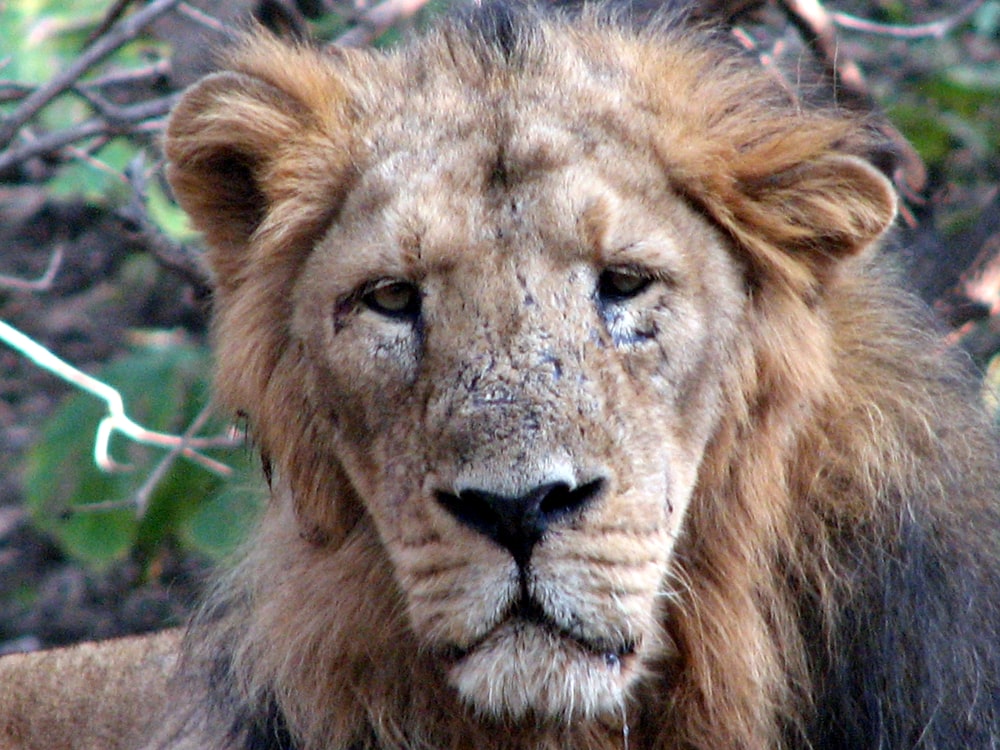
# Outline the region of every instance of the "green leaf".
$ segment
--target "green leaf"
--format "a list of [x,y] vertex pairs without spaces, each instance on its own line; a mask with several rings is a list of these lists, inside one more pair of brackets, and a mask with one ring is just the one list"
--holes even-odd
[[889,119],[897,125],[924,160],[931,165],[939,164],[952,152],[955,142],[951,132],[942,121],[939,113],[921,105],[896,104],[888,109]]
[[98,514],[83,513],[67,514],[68,509],[74,505],[119,497],[124,490],[122,476],[99,472],[93,461],[93,442],[94,430],[104,411],[103,406],[94,398],[75,395],[66,401],[44,429],[40,441],[29,456],[25,480],[27,508],[36,525],[54,536],[60,545],[69,555],[100,567],[125,555],[132,544],[137,526],[132,512],[124,510],[109,511]]
[[181,208],[168,197],[157,181],[153,180],[148,186],[147,195],[147,207],[149,214],[155,223],[168,235],[182,242],[195,238],[199,235],[193,228],[187,215]]
[[235,476],[228,481],[213,495],[202,502],[181,521],[179,532],[186,546],[202,553],[215,560],[221,560],[230,556],[244,541],[257,520],[264,504],[265,493],[258,478],[259,472],[254,461],[250,460],[245,450],[241,461],[236,461],[230,456],[229,465],[236,467]]

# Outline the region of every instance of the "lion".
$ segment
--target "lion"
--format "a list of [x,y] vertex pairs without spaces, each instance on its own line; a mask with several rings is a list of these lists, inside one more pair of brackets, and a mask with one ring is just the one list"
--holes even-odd
[[[206,239],[215,280],[214,323],[219,404],[248,422],[272,496],[240,560],[223,576],[188,630],[167,694],[95,707],[148,725],[140,747],[244,749],[709,750],[780,748],[993,748],[1000,744],[1000,451],[968,366],[946,346],[926,311],[902,286],[882,244],[898,210],[894,187],[866,158],[883,147],[872,124],[840,110],[809,108],[718,36],[669,18],[637,28],[613,13],[488,6],[445,21],[394,51],[317,49],[255,33],[228,54],[225,67],[186,92],[166,131],[167,175],[178,200]],[[129,661],[109,645],[110,663]]]

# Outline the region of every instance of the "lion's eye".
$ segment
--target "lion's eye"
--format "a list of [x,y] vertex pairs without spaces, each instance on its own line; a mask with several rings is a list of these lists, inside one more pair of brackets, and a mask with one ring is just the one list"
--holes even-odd
[[597,290],[600,300],[605,303],[615,303],[625,301],[636,297],[649,287],[653,280],[651,276],[630,268],[611,268],[603,271],[599,276]]
[[362,303],[375,312],[388,317],[397,318],[414,318],[419,315],[421,301],[419,289],[413,283],[402,281],[391,281],[387,280],[376,284],[361,296]]

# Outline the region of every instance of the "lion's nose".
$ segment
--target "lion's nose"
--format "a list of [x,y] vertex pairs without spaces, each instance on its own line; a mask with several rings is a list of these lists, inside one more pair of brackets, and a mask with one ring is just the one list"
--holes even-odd
[[514,497],[502,495],[479,489],[465,489],[456,494],[440,491],[435,494],[439,504],[461,523],[500,544],[511,552],[519,566],[523,567],[528,563],[533,549],[552,525],[576,514],[601,494],[606,481],[600,478],[573,488],[563,481],[541,485],[520,496]]

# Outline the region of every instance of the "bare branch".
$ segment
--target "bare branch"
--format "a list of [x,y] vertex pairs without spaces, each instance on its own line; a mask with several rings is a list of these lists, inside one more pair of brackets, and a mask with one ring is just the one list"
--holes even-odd
[[117,463],[110,455],[109,446],[111,437],[116,432],[120,432],[136,442],[153,446],[171,448],[178,447],[182,455],[216,474],[227,476],[233,471],[226,465],[200,453],[198,449],[218,445],[217,438],[186,438],[147,429],[135,422],[127,416],[121,394],[117,390],[67,363],[39,344],[4,322],[0,320],[0,339],[41,367],[105,402],[108,412],[98,425],[94,449],[94,460],[104,472],[128,470],[128,466]]
[[181,440],[167,453],[148,476],[134,496],[137,517],[142,518],[145,514],[153,491],[167,472],[176,462],[195,435],[201,430],[211,413],[211,407],[206,404],[181,436]]
[[2,81],[0,84],[0,103],[18,101],[22,100],[31,94],[35,89],[33,87],[9,81]]
[[217,18],[193,6],[186,2],[180,2],[177,8],[179,14],[200,25],[205,28],[223,35],[228,35],[232,33],[232,29]]
[[132,190],[132,195],[128,204],[117,212],[118,216],[136,229],[147,247],[161,265],[182,277],[186,281],[194,286],[197,293],[206,295],[213,285],[211,275],[199,254],[186,245],[175,241],[164,233],[151,219],[146,207],[147,199],[147,180],[144,155],[140,153],[128,165],[125,172],[125,178]]
[[[834,19],[819,0],[779,0],[792,22],[797,26],[824,66],[837,94],[839,102],[855,109],[870,111],[874,108],[874,99],[862,72],[855,62],[839,55],[839,46]],[[885,122],[880,125],[880,129],[894,144],[899,154],[899,165],[895,179],[897,187],[912,201],[919,202],[921,193],[927,185],[927,171],[922,159],[906,138],[891,124]]]
[[175,7],[181,0],[154,0],[149,5],[114,26],[109,32],[98,39],[62,72],[58,74],[47,84],[37,89],[22,101],[17,110],[0,124],[0,147],[5,147],[12,141],[19,129],[52,100],[75,84],[87,70],[113,53],[122,46],[136,37],[146,25]]
[[99,25],[91,32],[86,41],[88,45],[93,43],[97,39],[108,31],[115,23],[119,21],[129,6],[135,0],[115,0],[107,10]]
[[94,77],[83,83],[77,84],[77,88],[91,90],[109,88],[117,86],[150,83],[154,83],[166,77],[170,70],[170,65],[167,59],[160,59],[146,66],[130,69],[116,70],[101,76]]
[[834,12],[830,14],[836,25],[842,28],[872,34],[888,36],[901,39],[942,38],[968,19],[984,4],[986,0],[974,0],[955,13],[933,22],[911,25],[896,25],[884,24],[864,19],[842,12]]
[[29,142],[19,148],[12,148],[0,153],[0,173],[32,158],[57,151],[67,145],[107,133],[108,125],[101,119],[92,119],[71,128],[51,133],[37,138],[27,132],[23,134],[30,138]]
[[42,276],[35,280],[25,280],[12,276],[0,274],[0,288],[14,289],[21,291],[46,291],[50,289],[61,265],[63,257],[63,251],[61,246],[57,246],[51,254],[47,267]]
[[35,138],[21,147],[8,149],[0,153],[0,173],[31,158],[54,152],[68,145],[97,136],[108,136],[119,135],[145,128],[137,128],[136,125],[148,125],[167,115],[177,98],[177,93],[126,107],[115,107],[111,113],[113,121],[101,117],[88,120],[73,127],[57,131]]
[[96,91],[88,88],[73,88],[77,93],[86,100],[101,117],[112,127],[120,127],[151,118],[165,115],[169,112],[177,98],[176,94],[168,95],[163,97],[125,106],[118,105],[110,101]]
[[[204,425],[212,411],[210,406],[206,406],[199,413],[181,437],[182,442],[172,448],[150,473],[132,498],[91,503],[73,506],[70,510],[75,513],[89,513],[134,507],[139,520],[146,514],[152,493],[167,472],[182,454],[183,448],[187,446],[192,438]],[[244,442],[245,437],[235,431],[220,440],[220,446],[235,447]]]

